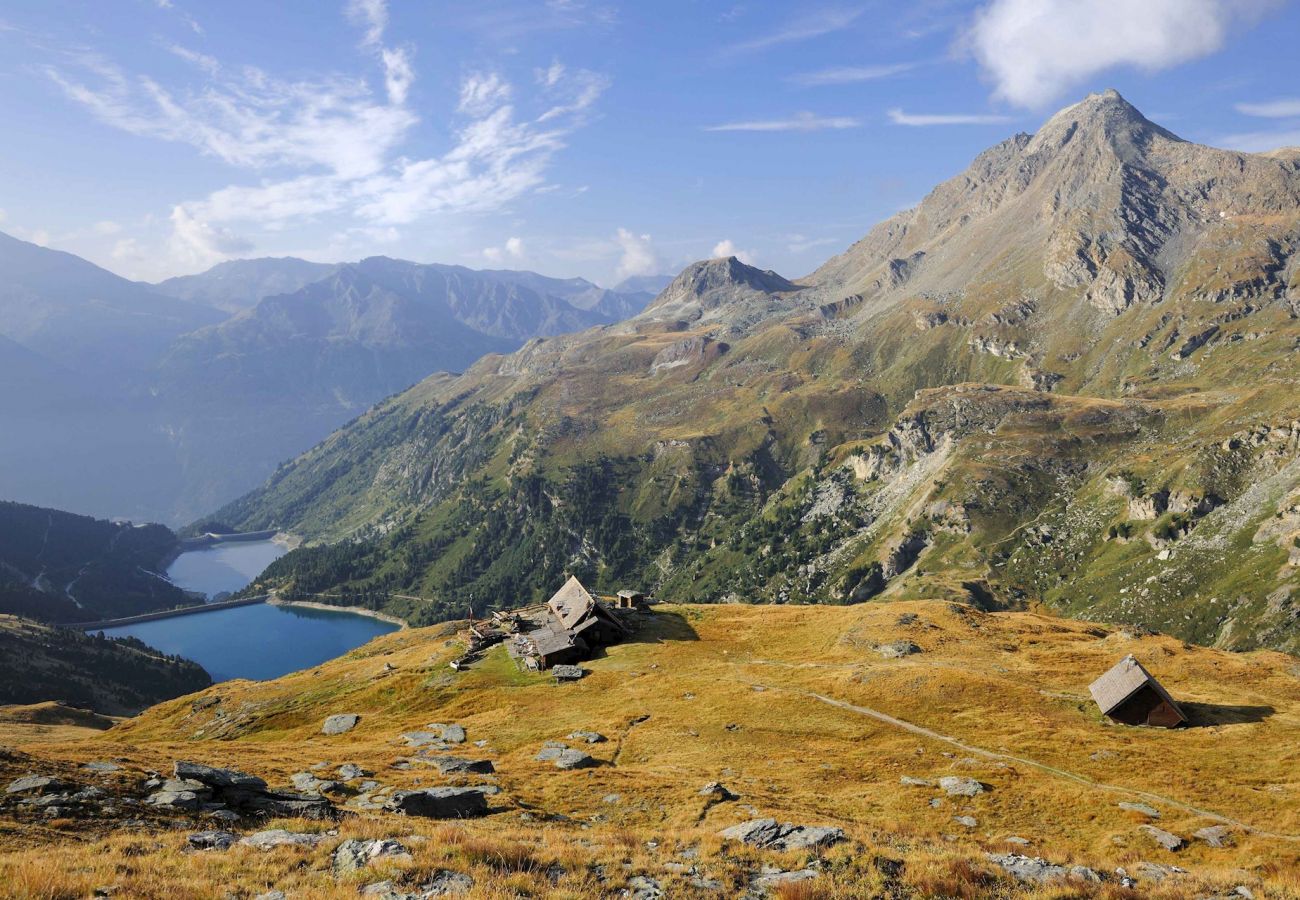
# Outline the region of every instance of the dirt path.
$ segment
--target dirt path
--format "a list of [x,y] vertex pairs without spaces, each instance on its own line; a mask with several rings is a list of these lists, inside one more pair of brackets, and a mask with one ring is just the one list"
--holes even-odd
[[811,698],[830,706],[873,719],[898,729],[923,737],[948,744],[973,755],[1025,765],[1098,791],[1139,798],[1209,819],[1218,823],[1232,826],[1263,837],[1300,843],[1300,836],[1273,832],[1160,794],[1102,782],[1031,759],[989,750],[968,744],[959,739],[892,716],[878,710],[853,704],[814,692],[769,685],[764,685],[769,689],[779,690]]

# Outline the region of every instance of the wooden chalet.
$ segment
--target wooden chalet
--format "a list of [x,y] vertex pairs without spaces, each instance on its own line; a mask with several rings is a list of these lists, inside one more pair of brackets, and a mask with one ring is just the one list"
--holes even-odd
[[1128,655],[1089,686],[1090,693],[1104,715],[1118,722],[1130,725],[1144,725],[1171,728],[1184,724],[1189,720],[1166,690],[1132,655]]
[[588,658],[597,648],[619,642],[631,634],[631,629],[614,610],[590,594],[577,578],[571,576],[546,604],[494,615],[495,623],[513,633],[506,643],[509,654],[533,669],[544,670],[555,666],[572,664]]

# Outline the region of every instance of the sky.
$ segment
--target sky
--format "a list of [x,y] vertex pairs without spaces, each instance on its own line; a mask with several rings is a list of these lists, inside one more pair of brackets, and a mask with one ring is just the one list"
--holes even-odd
[[200,271],[230,258],[293,255],[325,262],[379,256],[586,277],[609,287],[630,276],[676,272],[693,260],[729,254],[790,277],[802,276],[966,166],[977,153],[1092,92],[1114,86],[1150,118],[1189,140],[1253,152],[1300,143],[1300,2],[1258,0],[915,0],[911,2],[788,2],[680,0],[283,0],[15,0],[0,9],[0,231],[77,254],[129,278],[149,281]]

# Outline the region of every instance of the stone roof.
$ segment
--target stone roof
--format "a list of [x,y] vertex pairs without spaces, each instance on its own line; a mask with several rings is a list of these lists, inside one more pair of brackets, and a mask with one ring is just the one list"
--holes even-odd
[[596,601],[575,576],[571,576],[562,587],[548,602],[548,606],[560,621],[564,628],[571,629],[595,608]]
[[575,635],[568,631],[551,628],[544,628],[528,633],[527,637],[538,655],[545,656],[571,649],[578,645]]
[[1178,705],[1158,681],[1130,654],[1092,683],[1089,688],[1091,695],[1100,708],[1103,714],[1109,714],[1120,706],[1144,686],[1149,685],[1182,716],[1182,712]]

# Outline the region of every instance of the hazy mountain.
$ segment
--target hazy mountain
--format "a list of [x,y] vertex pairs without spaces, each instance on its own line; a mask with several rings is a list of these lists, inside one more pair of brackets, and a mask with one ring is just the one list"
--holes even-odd
[[640,293],[649,294],[653,297],[659,293],[673,281],[675,276],[668,274],[633,276],[625,279],[614,286],[613,291],[627,293]]
[[278,472],[264,487],[220,512],[221,519],[251,527],[279,526],[331,544],[305,548],[278,561],[274,579],[307,591],[398,591],[432,599],[427,617],[459,613],[470,595],[506,604],[535,598],[565,572],[581,573],[603,588],[631,581],[673,599],[843,603],[872,598],[941,597],[989,606],[1040,600],[1077,615],[1129,621],[1228,646],[1300,647],[1300,394],[1300,166],[1291,154],[1244,154],[1192,144],[1151,123],[1110,91],[1060,111],[1035,135],[1017,135],[981,154],[968,169],[807,277],[792,281],[726,258],[689,266],[641,315],[614,327],[531,342],[509,357],[487,357],[456,378],[438,377],[382,404]]
[[0,233],[0,334],[70,369],[98,374],[129,372],[145,368],[181,334],[220,320],[222,314],[206,307],[157,294],[151,287],[128,281],[71,254],[41,247]]
[[325,277],[338,268],[338,264],[320,264],[292,257],[226,261],[198,274],[174,277],[153,285],[157,291],[166,295],[206,305],[233,314],[252,307],[265,297],[293,292]]

